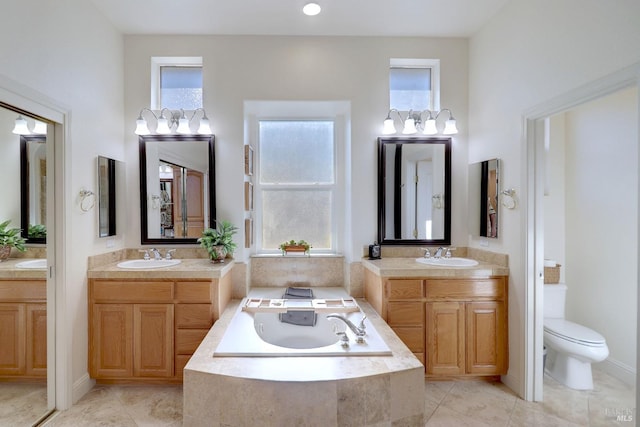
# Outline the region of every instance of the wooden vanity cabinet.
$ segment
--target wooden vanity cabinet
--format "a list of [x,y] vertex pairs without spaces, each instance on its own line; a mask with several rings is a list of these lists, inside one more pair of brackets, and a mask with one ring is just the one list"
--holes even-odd
[[366,269],[365,274],[365,297],[411,351],[424,363],[426,376],[493,376],[506,374],[508,368],[507,301],[507,277],[502,276],[486,278],[381,278]]
[[230,274],[219,279],[205,280],[161,280],[153,281],[131,280],[89,279],[90,329],[89,363],[91,376],[102,382],[182,382],[184,366],[229,301],[231,291]]
[[47,346],[46,297],[46,280],[28,280],[13,279],[0,281],[0,334],[1,339],[0,350],[0,378],[5,379],[19,378],[24,379],[45,379],[47,372]]

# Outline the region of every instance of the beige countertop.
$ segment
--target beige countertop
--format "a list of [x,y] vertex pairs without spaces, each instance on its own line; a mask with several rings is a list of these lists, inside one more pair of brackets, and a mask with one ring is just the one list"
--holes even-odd
[[181,279],[212,279],[219,278],[230,272],[234,263],[233,260],[228,260],[224,263],[212,263],[209,259],[203,258],[196,258],[192,259],[180,259],[181,263],[175,266],[149,269],[125,269],[117,267],[118,262],[114,262],[94,267],[88,270],[88,278],[101,279],[158,279],[162,278]]
[[47,276],[47,269],[27,269],[15,267],[18,263],[31,260],[34,258],[10,258],[0,263],[0,279],[39,279],[46,280]]
[[449,267],[435,266],[418,263],[415,258],[401,257],[376,259],[375,260],[363,259],[362,264],[365,268],[382,277],[417,277],[426,278],[430,277],[447,278],[473,278],[495,276],[509,276],[509,268],[501,265],[487,263],[480,260],[478,265],[470,267]]

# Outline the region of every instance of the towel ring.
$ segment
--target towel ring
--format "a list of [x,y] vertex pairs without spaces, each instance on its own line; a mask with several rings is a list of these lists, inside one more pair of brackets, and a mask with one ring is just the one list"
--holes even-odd
[[506,189],[501,192],[502,195],[505,196],[502,201],[502,206],[503,206],[508,209],[512,210],[516,208],[517,204],[516,192],[515,189],[511,188],[512,189]]
[[81,189],[79,193],[80,203],[79,202],[80,208],[83,212],[88,212],[94,207],[95,203],[95,195],[91,190]]

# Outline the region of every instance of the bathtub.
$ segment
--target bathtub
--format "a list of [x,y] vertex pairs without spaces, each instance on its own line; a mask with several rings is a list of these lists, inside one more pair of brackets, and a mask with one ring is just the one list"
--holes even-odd
[[[220,342],[213,353],[213,357],[262,357],[285,356],[293,357],[306,356],[389,356],[393,353],[368,319],[365,320],[366,332],[364,342],[358,343],[355,334],[341,320],[327,317],[328,313],[318,313],[314,326],[301,326],[281,322],[277,313],[253,313],[242,310],[245,298],[236,311]],[[314,297],[322,299],[341,298],[350,297],[344,290],[330,290],[323,288],[314,290]],[[282,298],[282,289],[263,289],[253,290],[247,298]],[[364,314],[360,311],[352,313],[340,313],[355,324],[359,324]],[[346,334],[348,345],[344,345],[339,334]]]

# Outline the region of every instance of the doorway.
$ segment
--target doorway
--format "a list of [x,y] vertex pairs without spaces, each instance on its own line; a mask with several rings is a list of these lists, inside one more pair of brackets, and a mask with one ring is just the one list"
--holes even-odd
[[[530,400],[543,401],[543,372],[543,264],[546,256],[545,251],[550,249],[549,242],[545,243],[545,190],[549,187],[545,181],[547,161],[545,146],[548,134],[548,118],[628,88],[637,88],[640,68],[636,65],[628,68],[586,85],[525,112],[526,126],[526,154],[527,158],[526,215],[527,238],[526,249],[526,292],[527,306],[533,308],[527,319],[526,386],[526,398]],[[570,264],[569,276],[581,281],[575,259],[576,250],[566,250],[572,254],[566,254]],[[573,303],[568,306],[568,316],[580,316],[580,309]],[[598,240],[593,239],[587,247],[597,253],[607,248],[598,247]],[[634,226],[634,246],[638,248],[637,217]],[[638,268],[636,262],[632,264],[635,271],[634,285],[637,289]],[[637,189],[637,173],[638,159],[635,155],[636,182],[631,187]],[[638,340],[633,337],[636,357]],[[610,196],[613,188],[608,187],[605,195]],[[634,359],[632,368],[635,373],[637,363]],[[606,145],[606,137],[601,144]],[[602,202],[607,204],[606,196]],[[637,314],[637,302],[634,308]]]

